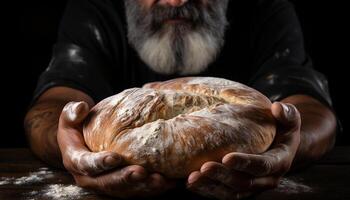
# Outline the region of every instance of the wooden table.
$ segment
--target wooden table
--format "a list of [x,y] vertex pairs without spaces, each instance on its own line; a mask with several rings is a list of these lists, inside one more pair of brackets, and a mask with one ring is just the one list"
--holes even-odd
[[[96,200],[107,199],[113,199],[108,197],[95,194],[91,192],[85,192],[81,195],[77,196],[67,196],[56,194],[56,196],[48,195],[48,189],[53,185],[67,187],[74,184],[74,180],[67,172],[53,169],[36,159],[28,149],[0,149],[0,200],[25,199],[23,200],[40,199],[58,199],[62,200],[69,199],[92,199]],[[330,199],[334,200],[341,199],[346,199],[350,200],[350,147],[336,147],[330,154],[316,164],[300,172],[289,175],[284,181],[280,187],[274,190],[269,190],[250,199],[266,200],[279,199],[286,200],[291,199],[295,200],[300,199]],[[205,199],[180,188],[153,199]]]

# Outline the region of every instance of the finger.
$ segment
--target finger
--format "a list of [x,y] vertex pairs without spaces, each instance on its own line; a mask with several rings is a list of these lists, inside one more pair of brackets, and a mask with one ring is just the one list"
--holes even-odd
[[64,165],[70,172],[87,175],[95,175],[107,170],[120,166],[124,160],[118,154],[111,152],[103,152],[95,153],[91,152],[85,145],[84,139],[82,134],[78,128],[87,115],[89,111],[88,104],[84,102],[69,102],[64,108],[61,114],[58,131],[57,138],[60,149],[62,153]]
[[252,176],[233,170],[230,169],[224,165],[220,163],[212,162],[208,162],[203,164],[200,170],[201,174],[217,182],[219,182],[230,188],[236,192],[238,191],[250,189],[251,185]]
[[[272,149],[277,148],[284,148],[294,154],[300,143],[300,135],[301,119],[300,114],[295,105],[276,102],[271,106],[272,113],[277,121],[277,133],[273,144],[272,145]],[[285,144],[288,148],[283,147]]]
[[301,122],[300,115],[299,111],[297,109],[294,105],[285,103],[278,102],[274,102],[271,107],[272,113],[275,118],[277,121],[285,126],[290,127],[296,127],[296,128],[300,127]]
[[192,172],[189,176],[187,180],[187,184],[190,185],[191,185],[196,182],[200,179],[202,175],[201,175],[200,171],[196,171]]
[[230,153],[224,156],[222,160],[223,164],[228,167],[228,168],[247,173],[254,176],[266,176],[274,173],[278,171],[280,165],[281,160],[283,156],[279,157],[280,156],[271,156],[263,155],[249,154],[234,152],[235,153]]
[[59,132],[64,131],[65,133],[58,134],[57,138],[58,142],[62,155],[64,165],[68,171],[75,173],[87,175],[95,175],[107,170],[122,166],[124,164],[124,160],[118,153],[104,151],[95,153],[90,151],[85,145],[84,141],[80,133],[72,129],[68,131],[60,129]]
[[158,173],[154,173],[150,175],[151,179],[150,180],[151,185],[152,183],[152,188],[161,188],[163,190],[167,190],[175,187],[176,186],[176,182],[175,180],[167,179],[162,175]]
[[142,166],[132,165],[110,173],[95,177],[83,176],[78,176],[75,178],[78,185],[83,187],[96,190],[109,195],[123,197],[127,197],[152,196],[156,194],[160,194],[164,192],[169,189],[167,186],[165,178],[159,174],[155,173],[148,176],[147,172]]
[[273,114],[278,122],[283,125],[278,127],[284,130],[278,130],[275,140],[271,147],[271,149],[264,153],[260,155],[249,154],[239,153],[231,153],[226,155],[222,160],[223,164],[229,167],[229,168],[248,173],[255,176],[264,176],[269,175],[273,173],[277,173],[281,175],[288,171],[290,167],[292,159],[290,159],[295,153],[297,148],[300,141],[300,115],[296,108],[292,105],[277,102],[272,105],[272,110]]
[[187,186],[188,190],[189,190],[202,196],[208,197],[211,198],[216,198],[222,200],[231,199],[235,199],[239,198],[239,195],[236,195],[232,189],[220,183],[214,181],[201,174],[199,171],[196,171],[191,174],[188,180]]
[[61,125],[65,127],[74,127],[80,125],[84,119],[85,119],[89,112],[89,107],[87,103],[82,101],[83,102],[70,102],[66,104],[62,111],[60,119]]
[[85,102],[69,102],[64,108],[61,114],[59,121],[57,137],[58,142],[60,149],[62,153],[66,151],[68,147],[72,147],[75,150],[80,151],[78,150],[88,151],[85,145],[84,139],[80,128],[82,120],[86,117],[89,111],[88,106]]
[[115,153],[111,152],[104,151],[102,152],[94,153],[84,150],[74,150],[71,148],[70,150],[66,152],[66,156],[70,157],[71,163],[71,168],[73,168],[74,172],[85,175],[87,175],[91,176],[99,174],[103,172],[120,166],[123,164],[123,160],[121,156]]
[[226,167],[218,163],[212,162],[208,162],[202,165],[201,172],[202,174],[211,179],[221,183],[230,188],[243,198],[245,193],[252,194],[251,192],[257,192],[277,187],[280,179],[278,177],[274,176],[260,177],[256,178],[252,176],[230,170]]
[[131,184],[135,183],[142,180],[146,179],[148,175],[146,171],[143,167],[135,165],[131,165],[108,173],[93,177],[89,176],[81,175],[75,175],[75,178],[78,185],[82,187],[87,188],[96,189],[102,191],[107,191],[110,189],[112,190],[113,188],[117,190],[126,189],[131,186]]
[[158,173],[152,173],[146,181],[147,188],[148,188],[152,191],[158,191],[157,194],[163,193],[164,192],[170,189],[175,187],[176,186],[176,182],[173,180],[166,179],[165,177]]

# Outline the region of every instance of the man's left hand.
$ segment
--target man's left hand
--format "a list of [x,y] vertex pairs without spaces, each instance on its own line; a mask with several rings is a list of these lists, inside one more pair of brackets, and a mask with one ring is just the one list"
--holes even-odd
[[207,162],[203,164],[199,171],[195,171],[190,174],[187,181],[187,185],[188,189],[203,196],[215,198],[223,200],[230,199],[239,199],[250,196],[258,192],[274,188],[278,185],[279,181],[284,174],[288,172],[292,164],[300,142],[300,135],[301,117],[296,107],[291,104],[286,104],[278,102],[272,104],[271,111],[277,122],[277,132],[274,141],[269,150],[261,154],[248,154],[235,152],[227,154],[222,158],[222,163],[216,162]]

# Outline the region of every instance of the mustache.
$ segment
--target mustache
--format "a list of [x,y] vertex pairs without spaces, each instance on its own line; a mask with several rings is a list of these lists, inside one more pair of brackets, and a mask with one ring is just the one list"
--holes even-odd
[[157,5],[151,8],[150,12],[151,22],[155,29],[156,28],[160,26],[164,23],[164,21],[175,19],[182,19],[192,24],[192,25],[199,24],[202,22],[202,18],[204,10],[203,5],[200,5],[200,3],[195,1],[190,1],[180,7],[173,7]]

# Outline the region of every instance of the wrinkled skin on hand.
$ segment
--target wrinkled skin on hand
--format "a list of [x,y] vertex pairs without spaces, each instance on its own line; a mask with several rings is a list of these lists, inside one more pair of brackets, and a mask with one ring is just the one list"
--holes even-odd
[[105,151],[96,153],[92,152],[86,147],[82,133],[82,123],[90,110],[86,102],[70,102],[64,107],[59,120],[57,138],[65,168],[71,173],[75,180],[77,185],[82,187],[91,189],[101,193],[116,197],[124,198],[137,197],[144,197],[156,195],[166,191],[174,186],[174,182],[167,180],[161,175],[157,173],[149,174],[143,167],[136,165],[131,165],[127,166],[121,156],[115,153]]
[[287,104],[276,102],[271,107],[272,113],[276,120],[277,124],[277,132],[274,141],[269,150],[261,154],[230,153],[224,156],[221,163],[217,162],[207,162],[203,164],[200,170],[192,172],[189,176],[187,182],[188,189],[203,196],[215,198],[223,200],[230,199],[240,199],[268,189],[271,189],[277,186],[282,176],[289,171],[300,143],[300,137],[301,117],[296,107],[291,104]]

